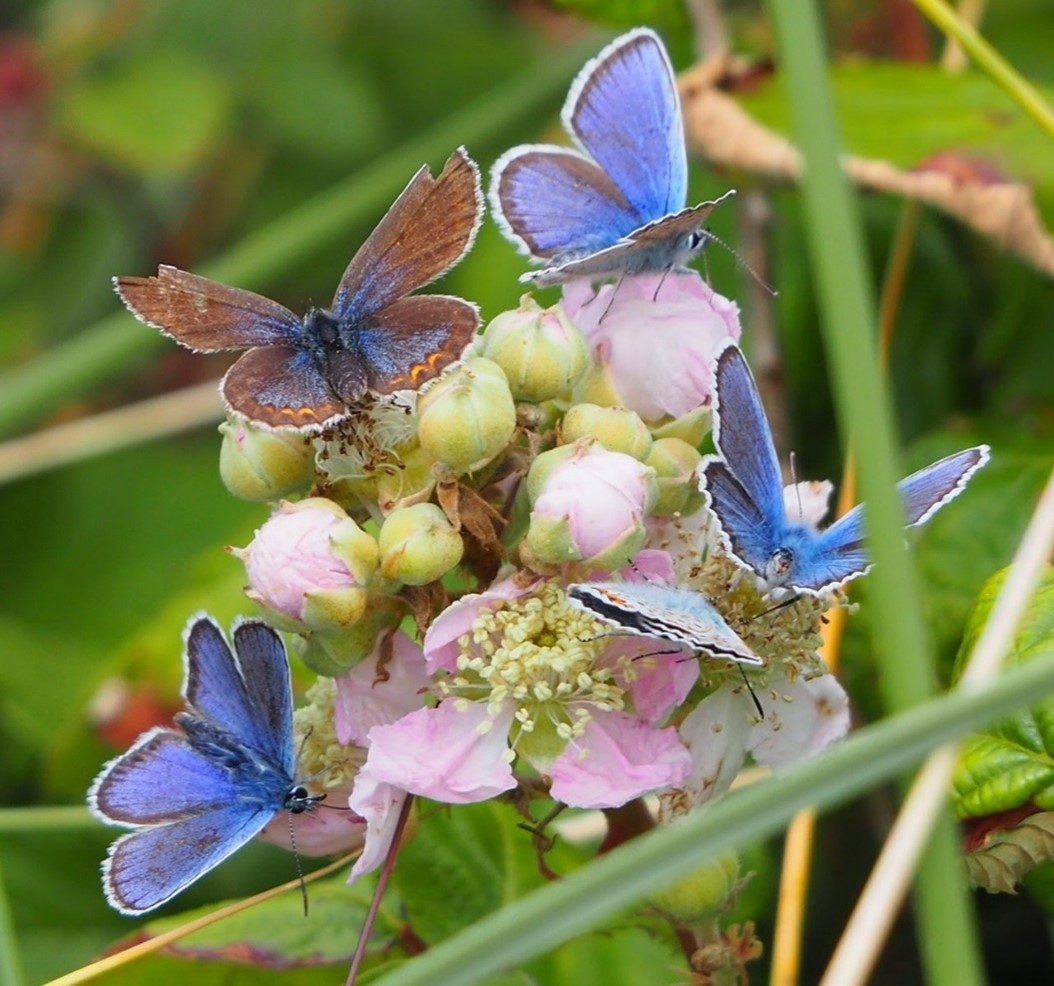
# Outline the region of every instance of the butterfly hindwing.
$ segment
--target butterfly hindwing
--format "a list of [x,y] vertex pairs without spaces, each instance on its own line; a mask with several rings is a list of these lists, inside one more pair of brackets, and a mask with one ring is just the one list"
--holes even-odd
[[[342,418],[347,412],[346,401],[339,396],[310,353],[304,349],[276,345],[249,349],[230,367],[221,384],[221,391],[229,407],[252,421],[276,428],[320,429]],[[365,386],[358,394],[365,393]]]
[[426,381],[437,376],[458,357],[474,336],[480,319],[476,307],[460,298],[442,295],[401,297],[372,318],[359,332],[359,347],[369,389],[380,395],[404,389],[417,389]]
[[209,810],[159,826],[125,834],[113,844],[103,865],[104,885],[109,902],[122,913],[137,914],[150,910],[166,902],[212,869],[260,832],[274,814],[276,809],[234,801],[217,803]]

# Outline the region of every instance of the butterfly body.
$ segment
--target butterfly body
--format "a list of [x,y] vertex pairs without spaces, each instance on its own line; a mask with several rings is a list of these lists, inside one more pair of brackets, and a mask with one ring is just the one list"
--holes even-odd
[[647,582],[593,582],[568,585],[567,596],[574,604],[626,633],[668,640],[710,658],[722,658],[757,666],[764,663],[739,637],[705,596],[691,588]]
[[573,84],[562,112],[562,122],[576,145],[572,148],[539,144],[518,146],[503,154],[494,165],[490,194],[493,211],[503,233],[531,258],[547,266],[520,277],[540,287],[578,279],[664,271],[683,266],[703,248],[710,237],[702,228],[712,210],[732,193],[687,209],[687,160],[676,78],[661,40],[651,31],[640,27],[614,40],[583,68]]
[[[826,593],[867,572],[871,564],[865,541],[865,514],[860,504],[823,530],[789,516],[784,502],[782,478],[770,430],[753,377],[739,348],[729,343],[718,355],[715,367],[714,408],[714,441],[719,455],[703,459],[700,484],[719,525],[721,539],[727,553],[743,567],[753,572],[766,592],[781,588],[814,595]],[[908,527],[920,526],[962,491],[972,475],[989,460],[988,446],[977,446],[949,455],[902,480],[897,486]]]
[[478,168],[461,148],[451,156],[437,179],[424,167],[418,171],[346,268],[329,308],[312,308],[303,318],[266,297],[163,265],[155,277],[115,277],[115,290],[135,317],[199,353],[246,349],[222,380],[221,391],[229,409],[265,426],[320,430],[348,415],[350,406],[372,395],[382,397],[400,390],[416,390],[459,358],[479,327],[476,306],[455,296],[408,294],[449,270],[470,249],[483,215]]
[[132,828],[112,845],[103,866],[104,886],[110,904],[124,913],[139,914],[165,903],[255,836],[281,810],[299,813],[312,809],[321,798],[296,781],[292,726],[292,699],[287,658],[280,637],[260,621],[244,621],[234,628],[234,654],[213,620],[201,616],[190,623],[186,635],[184,695],[189,710],[175,715],[176,729],[159,727],[144,733],[128,751],[105,765],[88,793],[89,808],[104,822]]

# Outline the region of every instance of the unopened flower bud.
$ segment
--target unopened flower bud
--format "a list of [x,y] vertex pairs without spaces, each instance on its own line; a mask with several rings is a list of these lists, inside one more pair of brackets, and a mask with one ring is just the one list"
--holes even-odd
[[734,903],[734,896],[739,886],[739,860],[735,853],[727,853],[704,864],[650,895],[651,903],[678,922],[687,924],[718,915]]
[[[628,455],[608,451],[596,443],[567,446],[572,451],[554,465],[543,462],[541,468],[547,472],[544,483],[528,481],[528,492],[534,490],[529,527],[524,540],[525,558],[546,565],[583,561],[593,567],[611,570],[628,564],[642,546],[646,535],[644,520],[656,497],[654,471]],[[531,471],[544,459],[544,455],[537,460]]]
[[699,488],[699,483],[696,477],[696,469],[702,457],[696,449],[679,438],[656,439],[644,463],[654,469],[657,477],[658,498],[652,512],[656,516],[668,516],[676,513],[689,514],[701,507],[705,499]]
[[405,613],[405,606],[397,600],[383,596],[373,596],[365,613],[358,622],[345,628],[314,631],[295,638],[294,643],[298,654],[305,665],[316,674],[326,677],[337,677],[345,673],[367,657],[375,648],[380,633],[398,625]]
[[314,451],[310,439],[299,433],[261,428],[233,418],[221,423],[219,430],[223,437],[220,453],[220,473],[223,483],[234,496],[254,502],[270,502],[309,489],[314,479]]
[[661,419],[657,422],[649,422],[650,428],[653,438],[677,438],[694,447],[699,447],[712,430],[713,419],[710,405],[700,406],[677,418],[669,419]]
[[295,632],[344,628],[357,622],[366,610],[368,586],[377,571],[379,553],[376,541],[359,527],[339,506],[324,498],[310,498],[294,503],[284,502],[256,533],[252,542],[244,549],[231,549],[245,562],[249,583],[246,594],[266,609],[268,619],[280,628]]
[[430,503],[421,503],[397,509],[386,518],[379,533],[380,569],[385,577],[408,585],[421,586],[440,578],[456,566],[462,558],[464,547],[461,536],[437,505]]
[[652,437],[642,419],[634,412],[622,407],[605,407],[590,403],[575,404],[566,412],[561,425],[562,441],[570,443],[583,438],[593,438],[610,451],[621,452],[642,461],[646,460],[652,444]]
[[386,515],[405,506],[428,500],[436,485],[435,460],[426,450],[416,446],[403,452],[397,462],[386,464],[378,468],[375,483],[375,500],[382,513]]
[[437,461],[456,473],[471,472],[483,466],[505,449],[512,437],[516,426],[515,406],[503,370],[490,360],[479,357],[467,361],[443,377],[423,394],[418,401],[420,446]]
[[496,362],[505,373],[515,400],[539,403],[569,393],[588,365],[589,355],[584,337],[568,319],[559,303],[548,309],[542,309],[529,294],[521,299],[519,308],[499,314],[484,331],[482,355]]

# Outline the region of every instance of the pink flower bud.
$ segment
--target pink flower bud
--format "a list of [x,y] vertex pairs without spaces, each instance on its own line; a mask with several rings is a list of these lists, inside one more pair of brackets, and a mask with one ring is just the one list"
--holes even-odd
[[379,552],[376,541],[366,533],[336,504],[323,498],[310,498],[296,503],[284,502],[260,529],[247,547],[233,552],[245,562],[249,583],[246,594],[268,610],[277,625],[290,631],[330,630],[348,626],[358,621],[366,610],[367,600],[366,588],[377,569]]
[[[610,570],[627,564],[642,546],[646,533],[644,518],[653,505],[656,494],[654,471],[629,455],[608,451],[598,444],[583,444],[557,449],[539,456],[531,470],[532,476],[537,470],[544,478],[540,483],[527,479],[533,507],[524,546],[535,561],[550,565],[573,561],[585,562],[594,567]],[[553,467],[546,461],[552,455],[557,464]]]
[[737,305],[713,291],[695,271],[624,277],[595,291],[587,281],[570,282],[564,289],[564,305],[571,320],[585,336],[597,358],[597,366],[588,372],[576,391],[577,399],[601,402],[598,394],[613,390],[621,404],[637,412],[647,422],[667,416],[679,417],[710,401],[712,389],[711,370],[714,354],[727,339],[739,340],[741,331]]

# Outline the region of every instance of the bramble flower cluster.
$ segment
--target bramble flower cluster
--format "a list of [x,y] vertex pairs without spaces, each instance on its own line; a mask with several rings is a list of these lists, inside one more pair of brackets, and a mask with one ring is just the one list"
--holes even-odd
[[[225,444],[236,432],[250,500],[273,473],[275,508],[249,545],[233,552],[246,563],[247,593],[274,627],[290,632],[307,665],[336,684],[313,689],[304,768],[347,796],[346,846],[364,845],[354,876],[379,865],[388,850],[395,816],[407,794],[455,805],[499,797],[525,784],[568,807],[612,809],[657,793],[660,823],[721,795],[748,762],[776,768],[821,749],[847,730],[847,697],[818,657],[820,617],[828,601],[810,595],[776,610],[753,577],[722,551],[699,483],[700,441],[709,428],[714,354],[741,334],[737,308],[690,270],[662,275],[626,276],[599,289],[572,280],[560,301],[545,310],[531,297],[493,319],[463,358],[429,386],[355,408],[346,420],[320,433],[276,444],[273,431],[225,426]],[[705,596],[761,662],[747,668],[705,650],[665,645],[574,603],[567,586],[599,579],[687,588]],[[290,503],[289,444],[313,452],[303,498]],[[298,819],[297,848],[332,852],[340,825],[315,833],[310,819]],[[808,487],[794,494],[818,519],[827,490]],[[283,841],[274,822],[266,835]]]

